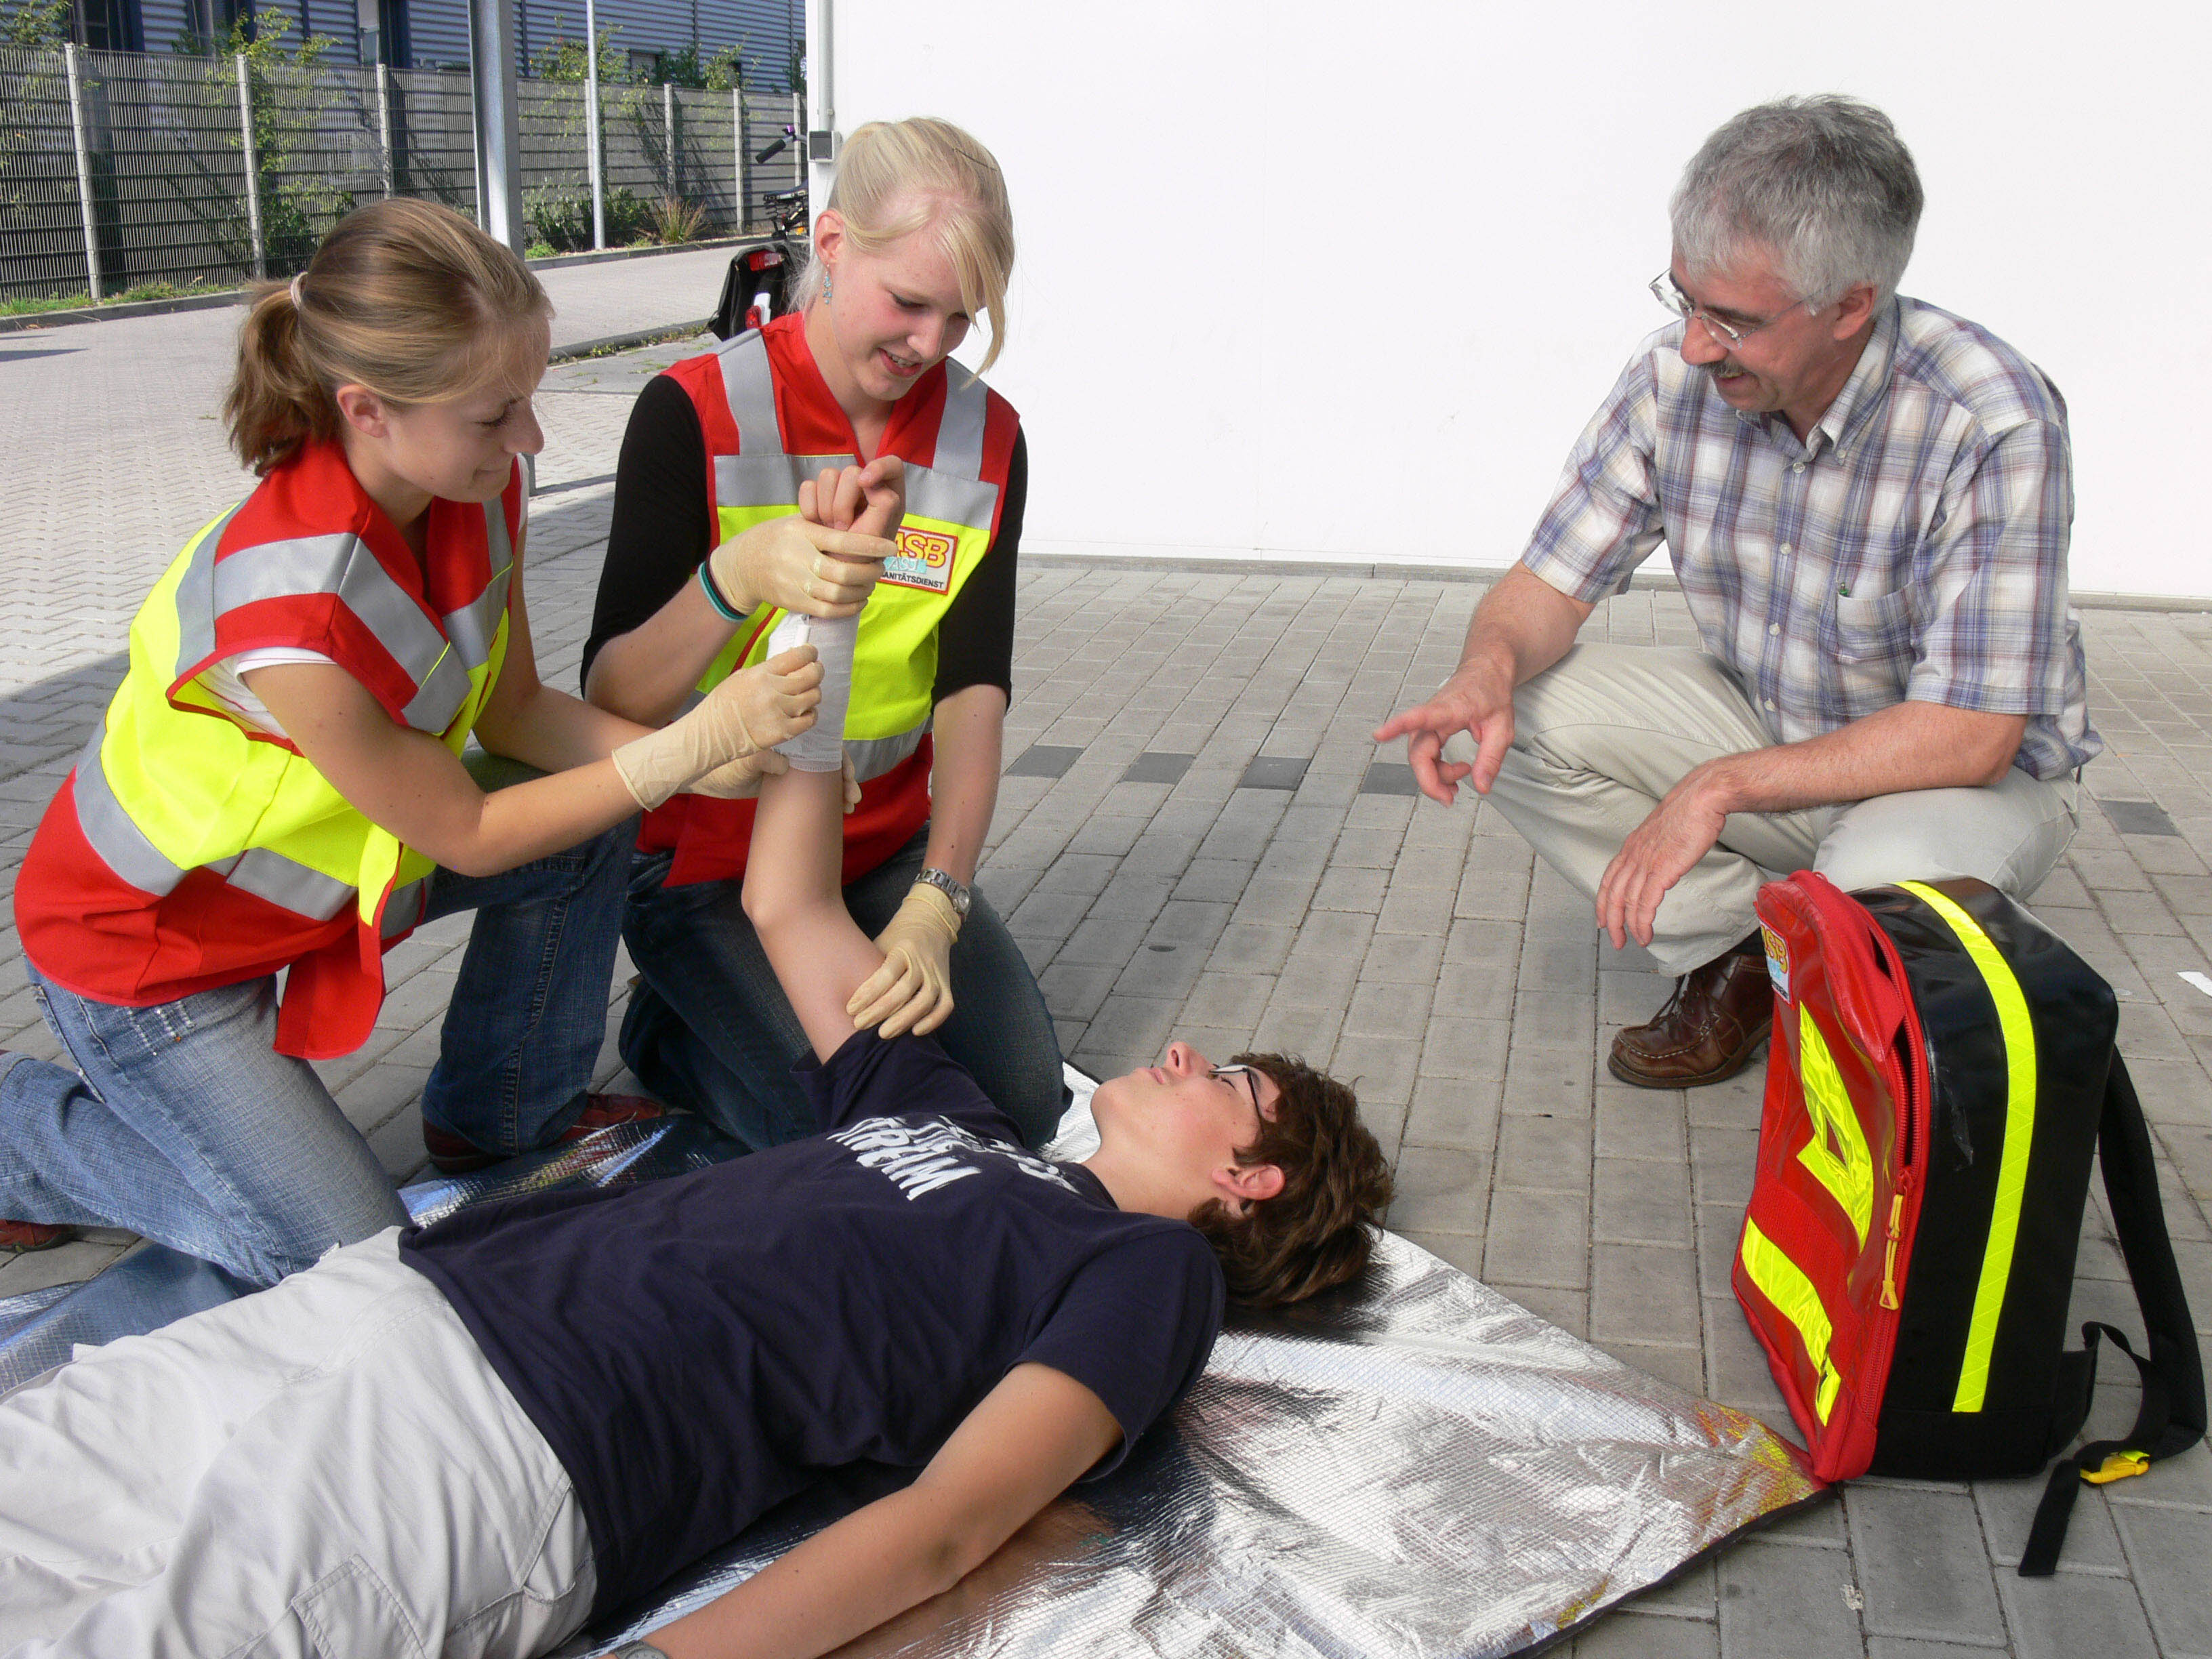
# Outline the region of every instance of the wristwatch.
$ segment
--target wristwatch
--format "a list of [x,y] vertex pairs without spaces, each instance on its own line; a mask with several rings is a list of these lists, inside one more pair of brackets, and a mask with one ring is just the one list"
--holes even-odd
[[971,890],[969,884],[962,882],[944,870],[926,866],[915,878],[917,884],[927,884],[938,889],[945,894],[952,906],[957,917],[964,921],[969,910],[971,901]]
[[636,1640],[626,1644],[611,1652],[607,1659],[668,1659],[668,1656],[661,1650],[647,1641]]

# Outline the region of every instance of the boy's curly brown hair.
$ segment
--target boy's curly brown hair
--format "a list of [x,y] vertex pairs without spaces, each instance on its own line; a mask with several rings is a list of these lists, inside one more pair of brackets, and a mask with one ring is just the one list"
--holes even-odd
[[1190,1218],[1217,1253],[1232,1298],[1249,1307],[1267,1307],[1295,1302],[1356,1278],[1368,1263],[1375,1218],[1391,1197],[1393,1181],[1381,1147],[1360,1120],[1351,1087],[1289,1055],[1243,1053],[1233,1060],[1266,1074],[1280,1091],[1273,1119],[1262,1118],[1259,1136],[1237,1155],[1243,1164],[1273,1164],[1282,1171],[1285,1184],[1276,1196],[1249,1205],[1243,1216],[1232,1215],[1219,1199],[1208,1202]]

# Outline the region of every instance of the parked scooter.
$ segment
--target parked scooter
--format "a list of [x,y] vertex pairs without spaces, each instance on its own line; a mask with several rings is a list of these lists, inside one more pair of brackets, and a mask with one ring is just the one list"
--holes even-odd
[[[743,246],[733,253],[710,325],[717,337],[726,340],[744,331],[757,329],[790,309],[791,289],[807,259],[808,199],[802,169],[801,182],[796,189],[763,192],[763,208],[775,233],[771,239]],[[797,142],[797,130],[787,125],[783,135],[753,157],[756,165],[763,164]]]

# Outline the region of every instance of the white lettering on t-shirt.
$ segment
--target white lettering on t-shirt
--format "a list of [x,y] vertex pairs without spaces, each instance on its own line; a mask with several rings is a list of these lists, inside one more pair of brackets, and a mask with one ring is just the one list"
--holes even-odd
[[981,1170],[964,1159],[980,1152],[1010,1163],[1024,1174],[1073,1192],[1077,1190],[1055,1165],[1011,1145],[979,1136],[941,1118],[915,1124],[889,1116],[860,1121],[827,1137],[854,1152],[860,1166],[879,1171],[896,1184],[909,1201]]

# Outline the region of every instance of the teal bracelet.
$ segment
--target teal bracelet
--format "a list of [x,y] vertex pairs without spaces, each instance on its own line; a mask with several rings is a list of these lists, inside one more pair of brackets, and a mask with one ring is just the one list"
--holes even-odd
[[733,624],[742,623],[744,619],[744,615],[733,609],[719,588],[711,574],[709,560],[698,566],[697,576],[699,584],[711,607],[720,617]]

